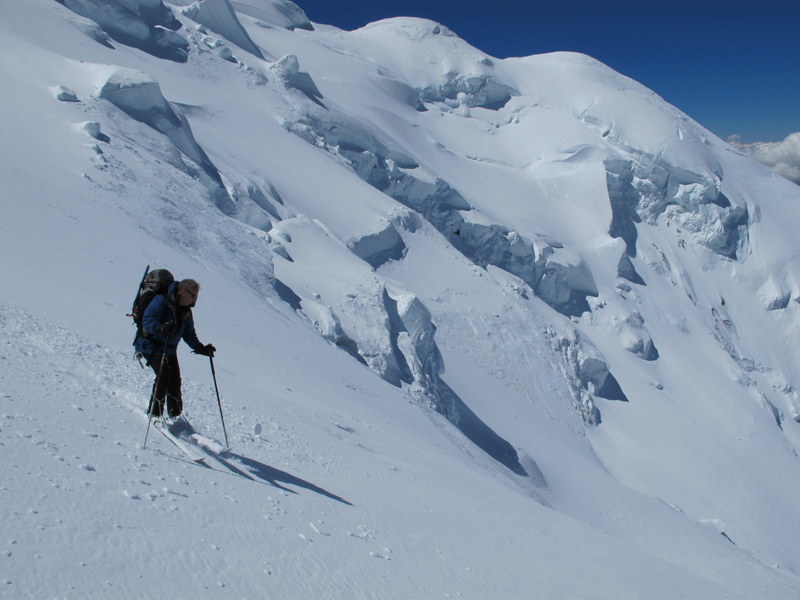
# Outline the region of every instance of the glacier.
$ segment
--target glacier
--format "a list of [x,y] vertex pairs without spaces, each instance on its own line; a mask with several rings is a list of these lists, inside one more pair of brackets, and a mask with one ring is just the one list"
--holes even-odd
[[[6,54],[2,60],[2,271],[0,360],[5,548],[2,593],[12,597],[116,597],[549,598],[796,598],[799,592],[800,374],[796,361],[800,302],[796,235],[800,189],[724,142],[649,90],[588,56],[565,52],[509,59],[490,57],[438,22],[399,16],[349,31],[309,21],[300,5],[286,0],[29,0],[0,8]],[[147,263],[200,281],[204,289],[194,314],[201,339],[213,342],[232,450],[209,468],[188,463],[172,447],[142,440],[149,375],[133,360],[126,314],[142,269]],[[205,436],[222,435],[208,364],[181,349],[187,413]]]

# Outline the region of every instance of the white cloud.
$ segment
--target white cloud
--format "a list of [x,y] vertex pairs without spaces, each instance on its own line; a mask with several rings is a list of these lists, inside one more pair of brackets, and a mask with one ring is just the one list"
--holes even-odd
[[731,145],[743,153],[752,157],[794,183],[800,184],[800,131],[789,135],[785,140],[778,142],[759,142],[748,144],[740,143],[738,136],[731,136],[728,141]]

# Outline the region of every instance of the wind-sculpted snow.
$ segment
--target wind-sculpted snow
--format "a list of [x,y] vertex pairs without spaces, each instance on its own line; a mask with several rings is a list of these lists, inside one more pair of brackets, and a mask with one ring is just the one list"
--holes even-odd
[[239,21],[229,0],[202,0],[182,10],[184,15],[214,31],[233,43],[260,59],[264,59],[262,52],[250,37]]
[[[356,119],[343,115],[331,116],[326,110],[324,114],[309,112],[304,119],[286,123],[285,126],[288,130],[314,145],[318,144],[330,150],[334,150],[349,160],[360,177],[375,187],[382,185],[387,179],[385,171],[389,160],[400,168],[413,169],[419,165],[415,160],[398,149],[391,148]],[[288,65],[294,62],[289,58],[285,60]]]
[[236,12],[256,19],[259,24],[266,27],[280,26],[290,30],[301,29],[313,31],[314,28],[302,8],[290,0],[231,0],[231,4]]
[[115,49],[107,32],[95,21],[75,13],[69,20],[76,28],[88,37],[106,47],[111,49]]
[[[188,43],[185,38],[176,32],[181,26],[170,9],[159,0],[57,0],[73,11],[95,22],[113,39],[121,43],[138,48],[155,56],[179,62],[186,62],[188,54]],[[101,43],[105,41],[95,33],[87,30],[87,34]]]
[[121,68],[109,77],[99,91],[99,97],[109,101],[131,117],[148,125],[169,138],[176,147],[200,167],[197,176],[207,188],[215,204],[225,213],[230,214],[234,208],[217,169],[195,139],[187,119],[179,109],[167,101],[162,95],[158,82],[143,73]]
[[318,104],[324,106],[320,101],[322,95],[313,80],[307,72],[301,71],[297,57],[293,55],[287,55],[282,58],[270,66],[270,72],[287,87],[296,89]]

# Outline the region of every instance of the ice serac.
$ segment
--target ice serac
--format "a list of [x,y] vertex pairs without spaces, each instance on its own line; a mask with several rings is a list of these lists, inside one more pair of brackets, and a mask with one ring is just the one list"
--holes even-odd
[[303,10],[296,4],[290,0],[231,0],[231,4],[236,12],[249,16],[267,25],[276,25],[289,30],[300,29],[314,31],[313,26]]
[[[482,420],[443,380],[444,362],[436,340],[436,326],[429,310],[419,296],[394,284],[390,286],[373,269],[357,256],[358,252],[374,256],[376,248],[393,247],[397,227],[414,228],[414,216],[400,214],[392,223],[373,234],[356,236],[362,248],[346,248],[317,223],[305,217],[286,219],[276,224],[270,235],[274,243],[281,245],[277,273],[301,312],[312,322],[321,336],[349,354],[391,385],[406,389],[416,402],[437,412],[454,424],[465,436],[488,455],[516,474],[526,476],[529,470],[522,467],[515,448]],[[310,278],[305,261],[310,250],[316,258],[323,275]],[[318,248],[324,248],[324,256],[319,257]]]
[[301,71],[298,59],[295,55],[286,55],[269,67],[270,72],[274,74],[287,88],[293,88],[306,95],[309,99],[322,106],[321,100],[322,95],[310,75],[306,72]]
[[199,167],[199,171],[194,174],[208,190],[215,204],[226,214],[231,214],[233,209],[232,203],[223,183],[219,172],[194,137],[187,119],[181,111],[163,97],[158,82],[148,75],[140,71],[121,68],[115,71],[105,82],[99,91],[99,97],[110,102],[132,118],[149,126],[169,138],[176,147]]
[[565,264],[555,259],[554,248],[546,244],[543,250],[537,253],[534,243],[503,224],[487,222],[482,215],[473,209],[462,195],[443,180],[437,179],[432,183],[418,178],[398,169],[387,170],[387,184],[382,190],[396,200],[417,211],[436,227],[462,254],[482,268],[492,264],[519,277],[533,289],[537,296],[560,313],[570,316],[577,316],[588,310],[587,296],[597,295],[597,290],[590,272],[584,263]]
[[551,329],[547,333],[552,348],[562,356],[564,375],[570,387],[577,411],[584,422],[590,425],[599,425],[602,421],[601,414],[595,403],[596,398],[626,402],[629,401],[615,376],[611,373],[610,368],[603,355],[591,341],[575,330],[558,333]]
[[184,15],[214,31],[236,45],[260,59],[265,59],[261,51],[244,28],[235,13],[234,9],[229,0],[202,0],[182,10]]
[[391,260],[399,260],[405,255],[406,247],[400,234],[394,224],[390,223],[380,231],[362,236],[348,244],[350,249],[357,255],[376,269]]
[[[188,41],[176,31],[182,26],[170,9],[159,0],[57,0],[72,11],[95,22],[115,41],[138,48],[155,56],[179,62],[186,62],[188,55]],[[97,33],[86,31],[96,40],[107,45]]]
[[[635,161],[619,158],[606,161],[607,182],[613,217],[609,230],[610,235],[625,240],[627,257],[636,257],[637,223],[645,222],[654,225],[662,218],[686,231],[694,241],[727,258],[736,260],[747,243],[750,217],[746,207],[734,206],[721,190],[721,174],[702,174],[674,165],[659,157],[652,157],[648,160]],[[619,275],[637,283],[642,283],[629,261],[624,256],[620,263]]]
[[[589,310],[588,297],[597,295],[598,291],[591,272],[586,264],[579,260],[566,261],[561,258],[563,245],[556,243],[536,243],[503,224],[490,222],[466,200],[461,193],[444,180],[426,172],[414,158],[399,150],[390,148],[364,126],[349,117],[326,115],[307,114],[304,119],[287,124],[287,128],[310,143],[346,159],[356,174],[364,181],[425,218],[461,253],[480,267],[497,266],[519,277],[533,289],[537,296],[557,311],[568,316],[577,316]],[[361,256],[372,263],[385,260],[368,251],[378,239],[374,238],[350,246]],[[390,257],[397,257],[402,249],[395,243]],[[387,230],[381,238],[384,248],[392,233]]]
[[[518,454],[514,447],[483,422],[441,378],[444,366],[440,351],[435,341],[436,328],[430,313],[418,297],[412,294],[401,294],[394,298],[386,294],[387,309],[394,332],[394,342],[404,358],[411,375],[412,391],[419,399],[428,403],[451,422],[473,443],[502,465],[518,475],[527,476],[528,472],[521,464]],[[535,462],[530,458],[528,468],[534,470]],[[536,466],[535,472],[541,474]]]
[[435,86],[427,86],[417,91],[422,102],[443,103],[453,108],[461,106],[472,108],[485,108],[491,110],[498,110],[502,108],[511,100],[512,96],[519,94],[513,88],[497,81],[488,74],[474,74],[465,76],[457,73],[450,73],[445,83]]

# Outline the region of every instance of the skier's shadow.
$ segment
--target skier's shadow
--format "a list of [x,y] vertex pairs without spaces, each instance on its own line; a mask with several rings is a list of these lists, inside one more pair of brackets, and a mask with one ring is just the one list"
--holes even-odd
[[245,468],[247,472],[240,471],[241,474],[249,478],[256,478],[282,490],[290,493],[297,494],[297,492],[289,488],[285,487],[281,483],[307,489],[314,492],[352,507],[350,502],[322,488],[302,479],[283,471],[245,456],[240,455],[232,452],[227,452],[225,456],[234,459]]

